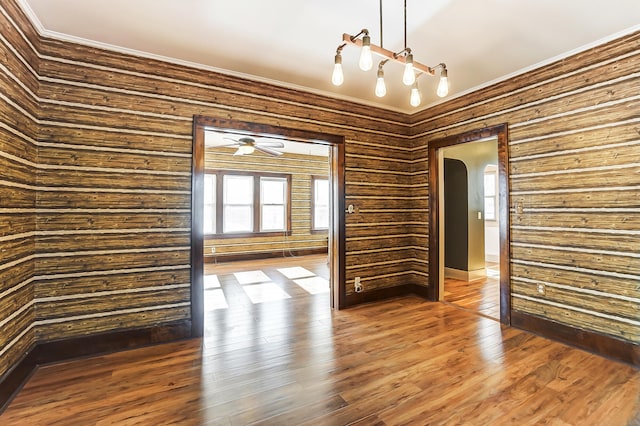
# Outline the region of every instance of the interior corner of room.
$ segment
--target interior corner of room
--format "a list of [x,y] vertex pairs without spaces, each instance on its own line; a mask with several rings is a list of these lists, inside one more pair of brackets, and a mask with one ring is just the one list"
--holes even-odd
[[[342,3],[344,23],[359,15],[367,23],[332,35],[322,46],[324,81],[308,74],[320,68],[310,56],[298,56],[298,71],[279,71],[273,57],[291,60],[290,50],[315,38],[299,31],[284,44],[267,44],[284,26],[281,14],[260,2],[253,2],[246,24],[230,17],[242,4],[218,1],[214,24],[225,18],[250,35],[264,21],[275,19],[268,37],[251,37],[251,48],[273,53],[253,76],[250,55],[220,41],[224,35],[206,37],[213,53],[197,56],[202,39],[176,57],[143,48],[145,41],[172,49],[169,29],[149,38],[126,36],[133,13],[83,23],[80,36],[50,30],[60,10],[47,0],[5,0],[0,8],[0,424],[138,421],[142,422],[247,423],[262,421],[284,424],[368,422],[374,424],[473,421],[489,424],[508,418],[524,424],[556,419],[569,423],[627,424],[638,419],[640,348],[640,117],[640,26],[607,32],[606,22],[631,19],[622,9],[584,25],[595,33],[588,44],[565,45],[579,35],[566,29],[582,22],[598,3],[554,2],[553,9],[577,19],[548,25],[563,29],[566,38],[518,27],[519,53],[505,54],[500,39],[480,56],[473,51],[472,39],[448,35],[455,50],[435,44],[433,65],[420,63],[424,40],[443,39],[424,22],[470,27],[463,14],[482,12],[474,2],[406,2],[394,26],[381,1],[370,12]],[[558,51],[506,72],[506,64],[556,43]],[[327,5],[294,6],[309,27],[336,25],[337,20],[311,19],[308,14]],[[423,96],[415,106],[410,98],[416,82],[402,83],[403,72],[410,64]],[[108,40],[89,40],[90,29],[121,25]],[[473,80],[485,68],[465,65],[467,60],[505,71],[483,81]],[[382,61],[359,71],[358,56],[364,48]],[[107,6],[76,2],[80,17]],[[486,19],[507,19],[516,7],[503,1],[501,12]],[[181,2],[166,6],[177,20],[186,10]],[[331,85],[331,72],[338,64],[345,74]],[[532,13],[548,3],[530,2],[525,9]],[[637,3],[619,0],[627,8],[640,14]],[[383,70],[385,88],[374,91],[380,74]],[[197,23],[208,14],[188,12]],[[175,42],[192,31],[175,31]],[[448,91],[436,89],[443,77]]]

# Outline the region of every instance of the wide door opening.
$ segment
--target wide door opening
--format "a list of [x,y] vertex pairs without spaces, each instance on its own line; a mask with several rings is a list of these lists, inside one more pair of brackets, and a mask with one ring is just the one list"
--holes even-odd
[[306,312],[318,309],[341,308],[344,303],[344,213],[344,196],[343,145],[341,137],[278,127],[201,117],[196,117],[194,128],[194,208],[193,212],[192,293],[193,330],[195,335],[210,334],[209,330],[225,330],[232,325],[227,322],[230,315],[250,325],[259,312],[266,322],[287,321],[294,311]]

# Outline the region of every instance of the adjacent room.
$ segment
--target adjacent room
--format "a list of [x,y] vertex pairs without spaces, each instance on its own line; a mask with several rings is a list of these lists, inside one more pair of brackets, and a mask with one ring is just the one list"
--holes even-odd
[[269,302],[290,300],[295,306],[321,304],[329,311],[331,300],[331,267],[329,249],[332,195],[330,145],[286,140],[278,136],[257,138],[229,132],[206,130],[204,140],[204,206],[203,221],[204,243],[204,285],[205,335],[220,339],[226,337],[226,325],[217,317],[228,314],[220,311],[229,310],[250,319],[255,316],[255,310],[273,306],[272,318],[279,318],[284,328],[292,323],[284,304]]
[[152,0],[1,0],[0,5],[0,425],[62,424],[297,425],[503,424],[634,425],[640,423],[640,5],[637,0],[549,1],[393,0],[338,2],[184,0],[171,2]]

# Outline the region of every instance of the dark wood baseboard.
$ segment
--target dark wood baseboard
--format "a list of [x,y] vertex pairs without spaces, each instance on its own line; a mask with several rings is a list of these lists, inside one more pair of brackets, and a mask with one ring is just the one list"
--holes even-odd
[[370,303],[392,298],[410,295],[416,295],[425,299],[428,299],[428,287],[415,284],[406,284],[404,285],[379,289],[348,295],[346,299],[346,307],[353,306],[364,303]]
[[33,373],[37,365],[37,345],[34,345],[16,364],[16,365],[5,373],[0,379],[0,415],[5,410],[9,403],[17,394]]
[[528,314],[517,312],[511,312],[511,324],[512,326],[538,335],[547,338],[615,360],[629,364],[635,367],[640,367],[640,345],[638,345],[618,339],[614,337],[575,328],[543,318]]
[[204,260],[205,263],[218,263],[236,261],[256,260],[272,258],[281,258],[293,256],[301,256],[323,254],[328,254],[327,248],[320,248],[316,249],[301,249],[297,250],[293,249],[288,249],[283,252],[282,250],[256,253],[250,253],[205,255]]
[[91,356],[147,346],[179,340],[191,337],[191,320],[177,322],[159,326],[110,332],[40,343],[33,346],[17,364],[0,378],[0,414],[4,411],[11,401],[34,372],[38,366],[82,357]]

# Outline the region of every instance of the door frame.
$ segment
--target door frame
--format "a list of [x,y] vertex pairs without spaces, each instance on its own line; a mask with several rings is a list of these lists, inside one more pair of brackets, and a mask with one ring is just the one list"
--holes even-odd
[[500,250],[500,322],[510,326],[511,320],[511,300],[509,268],[510,260],[510,244],[508,158],[508,123],[498,125],[447,137],[428,143],[429,201],[429,277],[428,298],[432,301],[440,301],[440,264],[441,260],[440,249],[440,188],[438,150],[445,147],[497,137],[498,147],[499,228]]
[[202,337],[204,332],[204,290],[203,286],[204,264],[204,235],[203,230],[205,149],[205,130],[209,128],[258,137],[265,136],[302,142],[322,144],[330,147],[330,172],[333,197],[331,228],[329,234],[332,291],[331,298],[331,307],[338,309],[346,308],[345,227],[345,150],[344,136],[272,125],[249,122],[238,120],[195,115],[193,121],[192,171],[191,216],[191,337]]

